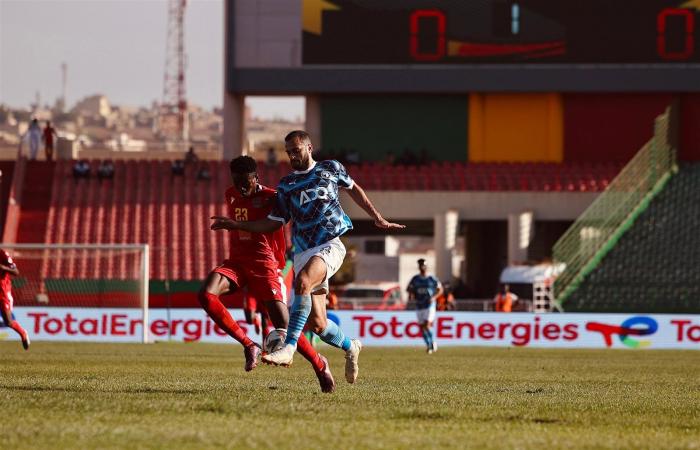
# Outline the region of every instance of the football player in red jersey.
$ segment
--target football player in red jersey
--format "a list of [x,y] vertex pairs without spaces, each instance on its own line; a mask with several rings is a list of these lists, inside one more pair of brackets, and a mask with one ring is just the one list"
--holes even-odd
[[30,345],[30,340],[26,331],[22,328],[20,324],[12,318],[13,300],[11,289],[11,276],[19,276],[19,271],[11,256],[5,250],[0,250],[0,312],[5,325],[10,327],[20,335],[24,349],[27,351]]
[[[230,217],[213,216],[211,230],[229,230],[230,242],[230,254],[228,259],[210,273],[198,296],[199,302],[219,327],[244,346],[245,370],[249,371],[257,367],[257,359],[261,352],[260,348],[248,338],[221,302],[219,296],[246,287],[251,295],[262,302],[274,327],[287,329],[289,314],[285,301],[280,270],[286,263],[285,253],[286,245],[283,229],[268,233],[253,233],[233,229],[230,224],[234,221],[247,221],[265,218],[270,212],[276,197],[275,191],[258,183],[256,160],[247,156],[241,156],[231,160],[230,167],[233,185],[224,193]],[[298,351],[311,363],[318,378],[323,392],[334,392],[335,384],[326,358],[316,352],[308,341],[299,342]]]

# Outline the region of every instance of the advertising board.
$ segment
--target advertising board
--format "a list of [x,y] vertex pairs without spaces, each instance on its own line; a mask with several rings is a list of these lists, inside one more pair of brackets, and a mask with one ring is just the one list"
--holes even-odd
[[[439,312],[433,328],[436,341],[440,346],[482,346],[560,348],[681,349],[700,349],[700,315],[632,314],[559,314]],[[17,307],[14,311],[15,318],[25,327],[34,341],[140,342],[142,334],[141,313],[139,309],[90,309]],[[423,346],[420,328],[412,311],[353,311],[329,311],[329,318],[339,323],[347,336],[359,338],[367,346]],[[199,309],[150,309],[149,314],[150,341],[167,341],[229,343],[234,342]],[[253,328],[244,322],[242,310],[233,310],[232,315],[249,335],[255,338]],[[5,327],[0,329],[0,339],[18,339],[14,332]]]

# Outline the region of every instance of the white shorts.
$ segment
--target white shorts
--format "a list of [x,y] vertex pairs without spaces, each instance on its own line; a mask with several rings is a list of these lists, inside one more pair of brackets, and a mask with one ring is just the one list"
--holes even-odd
[[326,275],[322,283],[312,289],[312,293],[329,293],[329,287],[328,280],[338,271],[342,264],[346,253],[346,250],[340,239],[336,237],[330,241],[316,247],[308,249],[298,254],[294,255],[294,272],[296,276],[305,266],[312,257],[317,256],[324,260],[326,266]]
[[423,309],[416,309],[417,320],[419,323],[430,322],[434,322],[436,313],[436,305],[434,302],[430,307]]

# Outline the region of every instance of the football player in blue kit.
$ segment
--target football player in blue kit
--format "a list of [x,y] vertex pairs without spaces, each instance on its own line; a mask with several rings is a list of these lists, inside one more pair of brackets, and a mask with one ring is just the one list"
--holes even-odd
[[439,280],[433,276],[427,274],[427,266],[425,260],[421,258],[417,262],[420,273],[414,276],[409,283],[407,290],[409,294],[409,300],[415,300],[416,304],[416,308],[417,320],[421,327],[423,338],[426,344],[428,355],[433,353],[438,350],[431,329],[433,323],[435,319],[436,309],[436,300],[442,294],[443,290],[442,286]]
[[402,229],[406,226],[387,221],[376,209],[363,190],[347,173],[342,164],[334,160],[315,162],[312,156],[313,147],[309,134],[298,129],[285,136],[286,152],[294,171],[281,179],[277,188],[277,201],[267,219],[245,222],[234,222],[237,228],[252,232],[271,232],[291,220],[294,249],[295,293],[284,347],[263,357],[264,363],[286,366],[291,364],[299,337],[305,325],[326,343],[344,350],[346,359],[345,376],[349,383],[356,382],[358,371],[358,359],[362,346],[360,340],[347,338],[338,325],[326,317],[325,297],[329,289],[327,280],[339,270],[345,256],[346,250],[339,237],[352,228],[352,223],[341,207],[339,195],[339,189],[345,189],[353,200],[373,219],[376,226],[383,229]]

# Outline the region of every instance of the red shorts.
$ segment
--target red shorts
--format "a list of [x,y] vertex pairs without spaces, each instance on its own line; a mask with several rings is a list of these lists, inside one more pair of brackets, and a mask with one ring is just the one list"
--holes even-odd
[[5,310],[10,310],[10,312],[13,308],[13,298],[11,292],[1,292],[0,290],[0,306]]
[[249,294],[257,300],[267,301],[272,300],[281,301],[285,301],[286,297],[281,275],[277,269],[261,265],[256,265],[246,264],[225,260],[223,264],[215,268],[213,272],[223,275],[240,288],[247,287]]
[[249,311],[253,314],[258,313],[265,315],[266,313],[265,303],[262,301],[258,302],[256,298],[254,297],[248,292],[245,296],[243,307],[244,310]]

